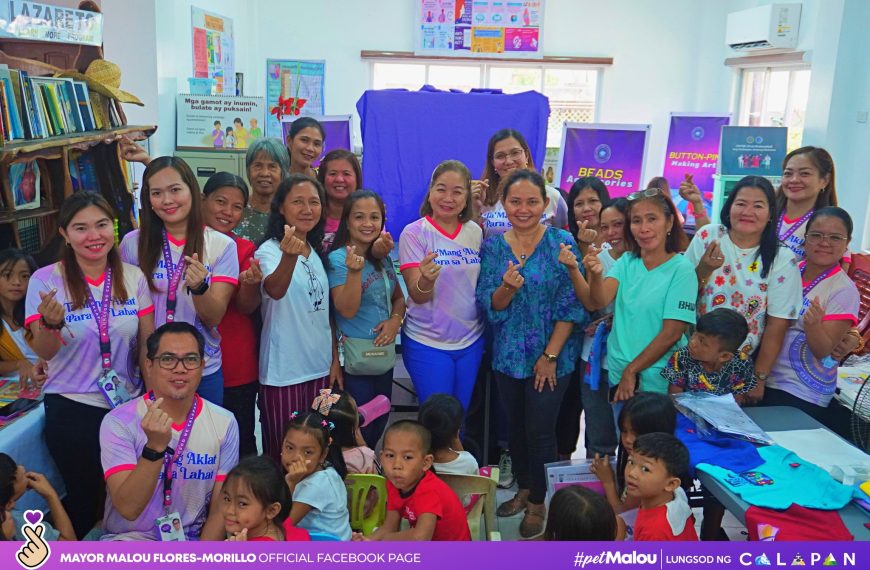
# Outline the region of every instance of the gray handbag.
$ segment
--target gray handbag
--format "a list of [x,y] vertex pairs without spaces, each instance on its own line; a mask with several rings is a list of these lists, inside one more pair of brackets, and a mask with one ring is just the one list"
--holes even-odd
[[[354,375],[367,376],[383,374],[395,366],[396,357],[395,342],[385,346],[375,346],[373,339],[362,339],[349,337],[342,332],[342,349],[344,357],[344,370],[348,373]],[[386,269],[382,267],[382,273],[386,292],[388,315],[392,312],[391,290],[390,282]]]

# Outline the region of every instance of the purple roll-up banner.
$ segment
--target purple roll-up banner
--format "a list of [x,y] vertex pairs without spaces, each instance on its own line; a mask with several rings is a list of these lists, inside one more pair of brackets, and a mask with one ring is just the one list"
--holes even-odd
[[707,214],[711,216],[714,187],[713,176],[716,172],[722,127],[730,124],[731,115],[727,113],[672,113],[669,133],[662,175],[667,179],[672,190],[672,198],[684,217],[688,225],[694,225],[694,215],[690,204],[681,197],[678,190],[681,182],[689,175],[702,194]]
[[620,197],[644,188],[643,170],[650,125],[593,124],[581,123],[564,123],[563,134],[558,163],[559,187],[567,193],[577,178],[594,176],[600,179],[607,187],[611,197]]
[[[316,119],[322,126],[325,132],[322,152],[320,156],[312,163],[312,167],[317,168],[325,155],[332,150],[337,149],[344,149],[353,151],[352,142],[352,115],[332,115],[328,116],[310,115],[308,117]],[[283,141],[288,144],[288,137],[293,121],[302,117],[300,116],[285,117],[282,123]]]

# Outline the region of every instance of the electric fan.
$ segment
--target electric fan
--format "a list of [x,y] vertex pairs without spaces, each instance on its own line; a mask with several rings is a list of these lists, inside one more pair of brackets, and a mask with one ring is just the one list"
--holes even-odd
[[861,387],[857,395],[853,406],[851,423],[853,439],[856,445],[865,452],[870,452],[870,386],[870,381],[866,381]]

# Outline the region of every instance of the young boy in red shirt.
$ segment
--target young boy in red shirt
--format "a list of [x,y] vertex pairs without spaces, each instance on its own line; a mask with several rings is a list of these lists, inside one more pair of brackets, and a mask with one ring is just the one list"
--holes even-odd
[[637,438],[625,469],[626,493],[640,500],[640,506],[634,527],[634,541],[698,541],[695,529],[695,521],[685,493],[681,487],[681,477],[689,471],[689,454],[684,444],[670,433],[650,433]]
[[[431,433],[418,421],[402,420],[391,425],[385,433],[380,459],[387,482],[387,512],[384,524],[367,537],[354,532],[353,541],[375,540],[402,541],[467,541],[471,540],[466,514],[458,497],[450,487],[430,471],[434,458],[431,449]],[[411,529],[399,531],[401,518],[408,519]]]

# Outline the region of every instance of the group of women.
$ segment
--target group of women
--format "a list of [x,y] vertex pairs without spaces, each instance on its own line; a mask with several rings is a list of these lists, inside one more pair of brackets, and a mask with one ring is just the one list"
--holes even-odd
[[[611,401],[617,406],[639,391],[668,391],[660,371],[700,312],[727,305],[746,315],[752,332],[743,350],[754,355],[759,386],[751,396],[756,402],[799,405],[826,419],[833,379],[826,357],[843,358],[858,342],[850,330],[858,295],[840,267],[851,236],[851,220],[836,204],[833,164],[825,151],[807,146],[787,156],[782,187],[777,194],[766,179],[747,177],[728,195],[719,225],[704,226],[689,244],[669,194],[651,188],[611,201],[605,186],[594,177],[577,180],[566,199],[537,173],[523,135],[507,128],[490,139],[483,176],[475,181],[463,163],[448,160],[435,168],[416,221],[405,227],[398,242],[398,262],[406,290],[400,286],[390,256],[395,244],[384,226],[387,207],[376,192],[363,189],[359,161],[347,150],[328,152],[315,172],[311,165],[321,152],[325,132],[314,119],[298,119],[285,146],[272,138],[252,141],[246,156],[248,182],[228,173],[215,174],[201,190],[185,161],[170,156],[151,160],[128,140],[120,144],[125,158],[148,163],[142,182],[141,226],[114,247],[112,208],[100,196],[82,191],[65,200],[58,223],[66,243],[61,262],[29,273],[24,321],[3,305],[4,327],[13,332],[26,326],[33,357],[47,360],[46,439],[67,486],[70,517],[80,538],[99,518],[103,491],[98,433],[100,422],[112,405],[99,379],[114,371],[128,395],[140,394],[150,380],[139,376],[145,338],[157,326],[177,319],[195,324],[207,341],[201,396],[232,410],[239,422],[241,455],[255,453],[254,412],[259,405],[264,453],[279,459],[284,425],[292,411],[307,409],[321,388],[338,383],[361,404],[391,392],[393,368],[356,371],[347,365],[349,340],[362,339],[377,347],[391,347],[401,333],[402,355],[421,403],[434,393],[452,393],[467,411],[482,360],[493,372],[508,431],[519,491],[498,510],[502,517],[524,512],[521,535],[537,535],[544,525],[545,464],[573,451],[583,410],[586,415],[587,453],[613,453],[617,443]],[[385,427],[386,417],[362,429],[365,441],[374,448]],[[0,266],[0,280],[21,280],[14,263]],[[582,379],[588,363],[596,364],[595,382]],[[600,362],[606,328],[607,361]]]

